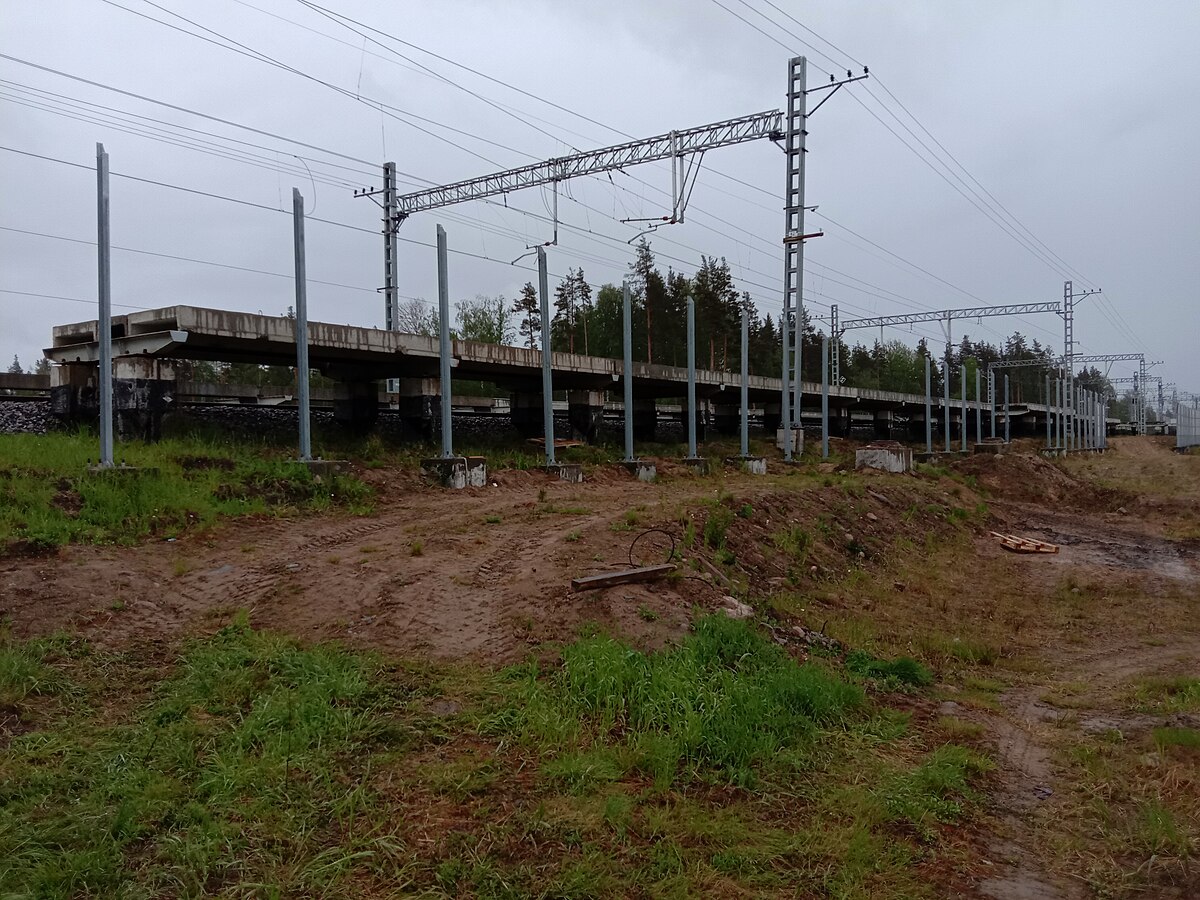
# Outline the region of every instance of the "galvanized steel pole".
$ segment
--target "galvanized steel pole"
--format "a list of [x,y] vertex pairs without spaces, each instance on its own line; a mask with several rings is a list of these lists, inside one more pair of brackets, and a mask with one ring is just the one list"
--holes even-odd
[[447,240],[444,228],[439,224],[436,229],[437,261],[439,308],[439,345],[442,448],[442,458],[453,458],[451,358],[452,354],[450,332],[450,310],[448,284]]
[[948,358],[943,364],[944,397],[943,398],[943,414],[944,434],[945,452],[949,453],[951,449],[950,404],[950,392],[949,379],[951,375]]
[[1046,448],[1050,450],[1052,443],[1052,434],[1051,429],[1052,425],[1051,412],[1052,408],[1051,395],[1051,380],[1049,374],[1046,375],[1046,391],[1045,395],[1046,409]]
[[931,362],[930,357],[927,353],[925,356],[925,422],[926,444],[926,454],[932,454],[932,409],[931,386]]
[[784,348],[784,371],[782,381],[784,385],[779,397],[779,424],[784,436],[784,460],[791,462],[792,458],[792,422],[790,386],[787,381],[791,378],[792,369],[787,356],[790,351],[788,347],[788,317],[787,294],[785,289],[784,296],[784,316],[779,320],[780,328],[780,339]]
[[297,387],[299,430],[299,458],[302,462],[311,460],[311,433],[309,383],[309,365],[307,319],[306,276],[304,223],[304,200],[298,189],[293,188],[294,253],[295,277],[295,315],[294,322],[297,364]]
[[545,440],[545,458],[547,467],[555,465],[555,452],[553,406],[552,365],[550,331],[547,260],[544,247],[538,246],[537,251],[537,260],[540,300],[540,311],[543,324],[542,339],[542,378],[543,416]]
[[98,328],[99,362],[98,368],[99,396],[100,466],[106,468],[113,467],[113,396],[111,301],[109,163],[103,144],[97,142],[97,236],[98,258]]
[[960,424],[961,438],[961,449],[965,453],[968,445],[967,428],[967,401],[966,397],[967,387],[966,367],[964,362],[961,372],[960,380],[961,384],[960,388],[961,394],[961,420]]
[[977,360],[975,372],[976,390],[975,394],[976,406],[976,443],[982,442],[982,424],[983,408],[981,396],[981,373],[979,367],[979,363]]
[[748,297],[742,308],[741,333],[741,373],[740,408],[741,457],[745,458],[749,456],[748,381],[748,352],[749,328]]
[[[630,285],[626,280],[623,284],[623,369],[625,462],[634,462],[633,407],[632,344],[632,306]],[[548,297],[542,301],[548,306]]]
[[997,394],[995,382],[995,374],[989,366],[988,375],[988,383],[990,414],[990,438],[996,438],[997,398]]
[[689,296],[687,302],[687,353],[688,371],[687,394],[687,411],[688,459],[697,459],[696,413],[696,376],[695,353],[695,306],[694,299]]
[[1010,416],[1010,382],[1009,375],[1006,373],[1004,377],[1004,421],[1005,443],[1009,443],[1011,439]]
[[822,336],[822,372],[821,395],[821,423],[822,445],[822,458],[828,458],[829,452],[829,372],[828,368],[829,358],[829,340],[827,336]]

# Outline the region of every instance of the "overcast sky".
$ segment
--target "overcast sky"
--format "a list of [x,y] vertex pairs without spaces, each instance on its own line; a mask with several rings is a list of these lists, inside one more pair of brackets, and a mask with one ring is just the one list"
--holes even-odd
[[[114,249],[114,312],[179,303],[281,314],[293,301],[290,191],[300,187],[311,215],[364,230],[311,221],[307,230],[310,318],[382,326],[382,255],[378,208],[351,188],[381,185],[380,164],[395,160],[405,190],[783,106],[788,56],[810,57],[810,86],[865,63],[873,77],[843,89],[810,119],[807,202],[820,207],[809,223],[826,235],[807,244],[806,303],[818,316],[839,302],[843,318],[1062,298],[1064,278],[1104,291],[1078,308],[1076,333],[1082,353],[1143,352],[1165,363],[1156,371],[1186,390],[1200,391],[1200,330],[1195,293],[1200,280],[1200,191],[1197,176],[1200,4],[1192,0],[979,1],[614,0],[610,2],[316,2],[378,31],[326,16],[294,0],[0,0],[0,53],[275,135],[254,133],[0,58],[0,145],[88,167],[84,169],[0,150],[0,359],[33,363],[54,325],[95,316],[85,303],[12,292],[94,301],[96,294],[94,143],[105,143],[113,171],[259,204],[263,209],[118,177],[112,179],[112,241],[115,246],[276,273],[288,278]],[[783,155],[762,141],[708,153],[684,223],[650,236],[661,267],[694,271],[702,254],[724,256],[761,311],[777,314],[780,306]],[[549,194],[531,189],[494,204],[477,203],[414,215],[400,231],[401,294],[436,300],[435,225],[445,225],[451,249],[490,258],[451,255],[451,296],[514,295],[534,272],[509,262],[549,235]],[[562,188],[559,245],[548,252],[553,276],[581,265],[593,286],[623,278],[637,229],[618,220],[669,212],[670,173],[666,165],[645,165]],[[1054,315],[955,322],[954,336],[996,341],[1015,330],[1061,351],[1063,323]],[[216,45],[232,41],[304,73],[289,72]],[[932,324],[884,333],[908,341],[941,334]],[[153,128],[171,144],[136,134]],[[1007,220],[1019,241],[988,218]]]

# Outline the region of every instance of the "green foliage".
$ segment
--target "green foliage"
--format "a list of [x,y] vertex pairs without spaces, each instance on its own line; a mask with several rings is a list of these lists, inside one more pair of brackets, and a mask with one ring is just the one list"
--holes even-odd
[[472,300],[459,301],[456,305],[458,316],[458,327],[455,334],[459,339],[494,344],[509,344],[516,334],[512,324],[512,312],[503,296],[491,297],[480,295]]
[[343,505],[365,511],[372,491],[353,476],[318,477],[296,462],[254,445],[219,445],[193,440],[170,440],[155,444],[122,443],[119,453],[139,471],[87,473],[88,454],[95,455],[95,440],[82,433],[73,435],[0,435],[0,547],[14,540],[45,548],[73,542],[130,543],[155,535],[173,535],[190,526],[209,524],[222,517],[256,513],[288,513]]
[[813,536],[799,525],[795,525],[786,530],[774,533],[771,537],[772,542],[778,549],[800,565],[805,563],[813,542]]
[[891,661],[881,660],[862,650],[854,650],[847,654],[845,661],[846,669],[852,673],[897,684],[924,687],[933,683],[933,674],[929,669],[916,660],[909,657],[902,657]]
[[710,511],[704,525],[703,532],[704,543],[711,548],[719,550],[725,548],[726,533],[733,521],[734,515],[732,511],[723,505],[716,505]]
[[515,670],[508,704],[493,718],[493,727],[518,733],[537,744],[587,747],[606,746],[626,751],[627,764],[652,776],[661,788],[706,770],[718,772],[732,784],[751,784],[757,766],[790,760],[798,764],[806,743],[821,727],[840,723],[864,704],[861,690],[812,665],[800,665],[746,624],[718,615],[697,620],[694,632],[679,647],[646,655],[608,636],[587,637],[564,649],[562,668],[541,681],[528,668]]
[[933,824],[939,822],[954,822],[962,813],[961,799],[969,794],[969,776],[988,771],[992,764],[975,752],[957,745],[947,744],[932,752],[916,770],[897,775],[884,785],[881,795],[889,820],[906,823],[914,827],[919,835],[928,840],[933,836]]

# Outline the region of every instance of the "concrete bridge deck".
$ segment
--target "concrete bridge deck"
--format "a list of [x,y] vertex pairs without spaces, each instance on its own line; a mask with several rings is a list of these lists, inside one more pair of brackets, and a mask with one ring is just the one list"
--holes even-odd
[[[174,380],[171,359],[295,365],[294,321],[286,317],[178,305],[113,316],[113,354],[118,379],[155,384]],[[400,380],[399,406],[411,407],[413,418],[433,416],[432,399],[440,395],[438,339],[432,337],[322,322],[309,322],[309,355],[311,367],[342,383],[335,393],[350,410],[346,420],[372,421],[379,404],[378,382],[388,379]],[[457,340],[452,342],[454,380],[490,382],[512,391],[513,421],[531,428],[541,420],[541,350]],[[829,390],[832,432],[846,432],[854,419],[873,417],[882,435],[898,420],[924,433],[925,396],[831,384]],[[598,417],[605,406],[604,393],[622,391],[622,360],[557,352],[552,354],[553,385]],[[97,322],[93,320],[56,326],[45,357],[61,365],[54,370],[56,387],[84,384],[98,361]],[[654,416],[654,401],[686,396],[687,368],[633,362],[633,394],[644,415]],[[737,414],[740,388],[739,373],[699,369],[696,373],[697,397],[702,410],[712,411],[718,427]],[[752,375],[747,382],[750,403],[761,410],[768,428],[779,422],[781,378]],[[1044,426],[1047,410],[1042,404],[1009,404],[1013,430],[1029,434]],[[805,381],[801,386],[806,412],[819,403],[820,384]],[[989,405],[969,399],[966,404],[969,427],[977,415],[990,418]],[[952,398],[946,412],[956,431],[961,425],[963,402]],[[943,423],[942,397],[932,397],[934,418]]]

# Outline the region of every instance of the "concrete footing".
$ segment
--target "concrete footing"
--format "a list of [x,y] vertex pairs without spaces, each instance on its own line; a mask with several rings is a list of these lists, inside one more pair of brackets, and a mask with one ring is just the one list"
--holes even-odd
[[690,468],[699,475],[705,475],[709,473],[710,469],[709,462],[706,458],[700,457],[685,457],[680,461],[686,466]]
[[781,427],[776,430],[776,446],[781,452],[785,449],[787,438],[785,434],[790,433],[792,444],[792,450],[794,455],[799,455],[803,453],[804,445],[804,435],[802,429],[794,426],[786,429]]
[[999,455],[1004,453],[1007,448],[1007,444],[1001,438],[987,438],[974,445],[973,452],[976,454],[988,454]]
[[765,475],[767,472],[767,465],[765,457],[751,456],[737,456],[726,458],[725,462],[739,467],[748,474],[757,475]]
[[110,466],[103,466],[97,463],[87,465],[87,472],[92,475],[127,477],[154,475],[158,474],[158,469],[117,464]]
[[634,459],[636,460],[622,460],[621,465],[634,476],[637,480],[649,483],[656,479],[656,466],[652,463],[646,460]]
[[315,478],[325,478],[346,473],[349,468],[349,462],[345,460],[333,460],[318,459],[314,460],[298,460],[296,464],[306,467]]
[[545,466],[546,472],[557,479],[570,483],[580,483],[584,481],[582,468],[581,464],[561,463]]
[[482,487],[486,485],[487,477],[485,457],[450,457],[424,460],[420,463],[424,472],[435,475],[443,486],[455,489],[461,489],[467,487]]
[[911,449],[893,441],[878,441],[855,451],[855,463],[856,469],[868,468],[900,474],[913,471],[913,454]]

